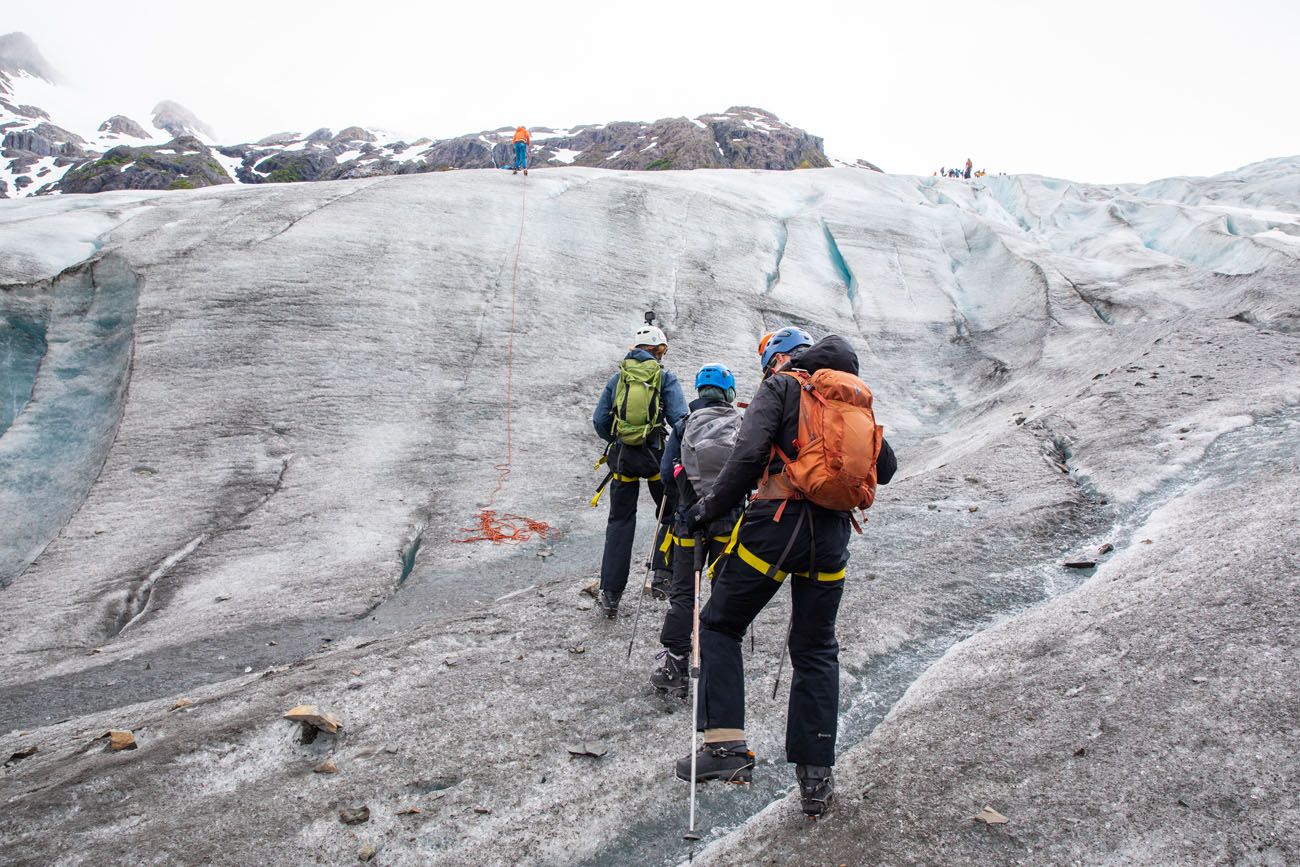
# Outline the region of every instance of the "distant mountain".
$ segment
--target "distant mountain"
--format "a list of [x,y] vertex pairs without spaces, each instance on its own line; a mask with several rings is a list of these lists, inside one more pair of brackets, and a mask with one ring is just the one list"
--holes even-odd
[[154,107],[152,120],[154,127],[167,132],[174,136],[203,135],[211,139],[217,138],[215,132],[186,107],[172,100],[163,100]]
[[25,73],[52,83],[59,83],[59,77],[50,63],[44,58],[36,44],[25,33],[15,32],[0,36],[0,72],[11,76]]
[[[128,116],[113,114],[95,130],[74,131],[58,126],[41,107],[23,102],[23,91],[45,92],[59,77],[32,40],[20,32],[0,37],[0,198],[61,193],[88,193],[120,189],[176,189],[227,183],[251,184],[325,180],[504,166],[512,161],[513,126],[442,139],[401,140],[380,130],[358,127],[272,134],[252,143],[217,145],[215,131],[183,105],[167,99],[156,104],[150,119],[155,133]],[[698,117],[583,125],[568,129],[533,127],[532,167],[572,165],[627,170],[722,168],[782,170],[831,166],[820,139],[760,108],[741,106]],[[877,168],[859,159],[857,167]]]

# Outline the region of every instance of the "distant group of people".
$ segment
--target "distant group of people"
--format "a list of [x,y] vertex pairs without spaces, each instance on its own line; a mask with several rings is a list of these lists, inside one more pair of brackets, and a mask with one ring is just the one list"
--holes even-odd
[[955,168],[942,167],[933,175],[941,177],[970,179],[971,177],[980,178],[987,175],[987,170],[973,170],[973,164],[972,160],[968,158],[965,162],[964,169],[959,167]]

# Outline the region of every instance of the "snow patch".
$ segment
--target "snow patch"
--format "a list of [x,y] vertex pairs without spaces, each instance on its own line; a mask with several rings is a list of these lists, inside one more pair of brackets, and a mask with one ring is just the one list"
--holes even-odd
[[554,151],[551,157],[552,160],[567,164],[572,164],[577,157],[582,155],[585,151],[578,151],[561,148]]
[[220,165],[227,176],[237,183],[240,183],[237,172],[242,165],[242,158],[236,157],[229,157],[214,149],[212,152],[213,159]]

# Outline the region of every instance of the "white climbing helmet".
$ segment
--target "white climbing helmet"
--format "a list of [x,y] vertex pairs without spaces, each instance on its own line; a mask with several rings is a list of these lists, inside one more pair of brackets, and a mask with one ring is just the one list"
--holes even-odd
[[657,346],[662,345],[666,346],[668,341],[663,331],[657,327],[652,325],[647,324],[639,327],[635,332],[633,346]]

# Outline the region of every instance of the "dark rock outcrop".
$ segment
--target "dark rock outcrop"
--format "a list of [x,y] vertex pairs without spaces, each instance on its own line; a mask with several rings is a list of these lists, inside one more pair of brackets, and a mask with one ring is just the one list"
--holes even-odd
[[147,147],[116,146],[100,157],[69,170],[56,188],[65,193],[92,193],[125,189],[187,189],[231,183],[231,179],[204,144],[192,136],[181,136],[161,146]]
[[85,141],[79,136],[50,123],[44,122],[31,129],[7,131],[0,145],[7,151],[22,151],[42,157],[49,156],[83,156]]
[[713,139],[725,162],[732,168],[783,169],[827,167],[831,164],[823,152],[823,140],[786,124],[769,112],[749,107],[733,107],[722,116],[708,117]]
[[43,158],[33,152],[5,149],[3,153],[4,158],[8,160],[6,167],[10,174],[14,176],[15,185],[17,185],[18,176],[25,174]]
[[[0,96],[0,107],[17,116],[32,119],[49,119],[48,113],[38,107],[24,104],[16,104]],[[10,80],[4,74],[0,72],[0,93],[10,93],[5,84]]]
[[139,124],[132,119],[122,115],[114,115],[99,126],[98,131],[113,136],[127,136],[146,140],[150,138],[149,133]]
[[152,121],[155,127],[177,137],[201,134],[215,139],[215,132],[191,111],[179,103],[169,100],[163,100],[154,107]]
[[240,180],[245,182],[264,183],[274,183],[312,181],[320,179],[324,173],[335,166],[334,156],[328,149],[312,147],[300,150],[278,152],[253,164],[250,171],[248,159],[239,171]]
[[423,161],[432,167],[471,168],[491,168],[495,165],[504,164],[513,158],[509,155],[510,143],[493,145],[486,144],[478,135],[468,135],[456,138],[438,141],[421,153]]
[[21,151],[43,157],[58,153],[57,145],[32,130],[19,130],[6,133],[0,145],[7,151]]

